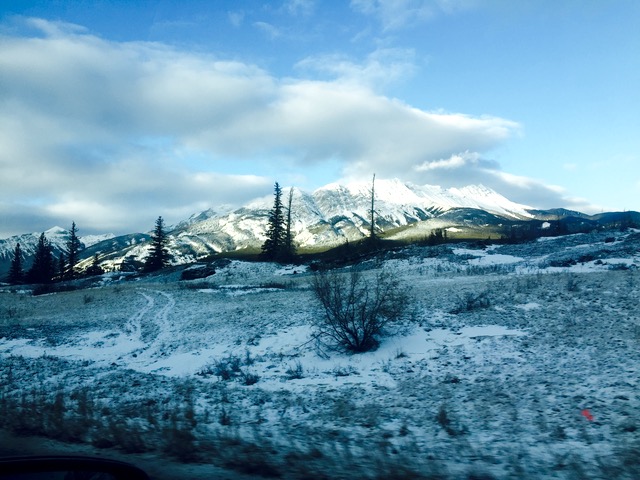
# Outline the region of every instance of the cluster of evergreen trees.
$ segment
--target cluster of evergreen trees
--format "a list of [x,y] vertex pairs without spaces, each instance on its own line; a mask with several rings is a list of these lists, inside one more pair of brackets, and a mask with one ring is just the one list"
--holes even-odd
[[[274,204],[269,215],[265,241],[262,246],[262,258],[273,261],[284,262],[290,262],[296,259],[296,251],[292,228],[292,213],[293,187],[289,191],[287,206],[284,206],[282,200],[282,190],[278,182],[275,182],[274,189]],[[379,238],[376,232],[376,225],[375,218],[376,214],[375,205],[375,175],[374,173],[370,193],[371,197],[370,218],[370,231],[365,245],[369,248],[376,248],[379,242]]]
[[[65,250],[61,252],[58,258],[54,258],[53,247],[43,232],[39,237],[32,263],[29,269],[25,270],[24,260],[25,256],[19,242],[15,247],[7,279],[9,283],[14,285],[26,283],[33,284],[48,284],[58,281],[74,279],[81,275],[77,268],[82,245],[77,235],[77,228],[74,221],[71,227],[69,238],[65,245]],[[166,267],[169,263],[170,257],[167,247],[167,236],[164,230],[164,222],[161,216],[157,218],[152,238],[151,251],[144,264],[144,271],[151,272]],[[99,275],[105,272],[100,265],[98,255],[95,254],[92,265],[81,272],[85,275]]]
[[262,246],[262,257],[267,260],[282,262],[289,262],[294,260],[296,254],[292,230],[292,212],[293,188],[290,189],[286,209],[282,202],[282,190],[278,182],[275,182],[274,189],[274,204],[269,216],[266,235],[266,239]]
[[[54,257],[53,250],[50,242],[43,232],[39,237],[32,264],[28,270],[24,271],[24,256],[20,243],[16,245],[7,280],[11,284],[31,283],[36,284],[45,284],[57,281],[75,279],[78,275],[77,266],[82,245],[77,235],[77,228],[75,222],[72,222],[69,238],[66,243],[66,250],[61,253],[57,260]],[[85,273],[93,275],[104,273],[100,266],[96,254],[92,266],[87,269]]]

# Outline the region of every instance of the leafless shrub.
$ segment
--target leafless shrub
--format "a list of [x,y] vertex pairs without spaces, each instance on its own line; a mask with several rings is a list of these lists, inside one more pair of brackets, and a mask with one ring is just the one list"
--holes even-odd
[[259,381],[260,377],[260,376],[254,373],[246,371],[242,371],[242,384],[246,386],[250,386],[255,384]]
[[487,308],[492,304],[487,291],[478,293],[468,292],[460,300],[460,304],[449,312],[455,314],[483,309]]
[[576,276],[572,274],[571,276],[570,274],[567,280],[567,291],[570,292],[575,292],[579,290],[579,284],[578,280]]
[[211,373],[217,376],[221,379],[225,381],[234,379],[240,376],[242,372],[241,367],[241,359],[237,356],[232,355],[226,358],[216,361],[211,368]]
[[348,273],[343,275],[333,272],[317,272],[312,279],[312,289],[322,308],[322,313],[315,323],[317,338],[337,347],[353,353],[367,352],[379,346],[379,338],[383,333],[384,328],[388,323],[400,319],[408,308],[408,297],[396,275],[390,272],[382,271],[369,281],[362,273],[354,268]]
[[353,366],[349,365],[348,365],[344,367],[340,366],[335,366],[331,372],[335,377],[345,377],[358,374],[358,371]]
[[289,367],[285,373],[286,373],[288,379],[292,380],[293,379],[300,379],[304,378],[304,370],[302,365],[299,360],[294,365]]

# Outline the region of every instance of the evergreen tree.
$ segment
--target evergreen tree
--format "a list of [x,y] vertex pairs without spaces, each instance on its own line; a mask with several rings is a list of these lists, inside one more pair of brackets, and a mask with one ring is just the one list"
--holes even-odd
[[160,215],[155,224],[155,228],[152,237],[151,251],[145,262],[144,270],[149,272],[159,270],[167,266],[169,262],[169,254],[166,247],[167,243],[167,237],[164,228],[164,221]]
[[59,279],[64,279],[66,274],[66,261],[65,257],[64,252],[60,252],[60,255],[58,259],[58,275]]
[[92,265],[88,268],[86,269],[85,273],[88,275],[101,275],[104,273],[104,269],[100,266],[98,255],[99,254],[95,254],[93,258],[93,260]]
[[55,275],[55,268],[51,245],[43,232],[39,238],[34,258],[34,262],[28,272],[27,277],[30,282],[35,283],[50,283]]
[[20,284],[23,280],[24,274],[22,264],[22,252],[21,248],[20,243],[17,243],[14,252],[14,256],[11,263],[10,270],[8,276],[8,282],[13,285]]
[[277,181],[274,186],[274,205],[269,215],[268,224],[266,235],[267,237],[262,247],[262,255],[265,259],[272,260],[279,260],[282,256],[284,248],[286,232],[282,200],[282,191]]
[[64,273],[64,278],[74,278],[76,275],[75,268],[78,262],[79,258],[79,253],[82,246],[81,242],[77,236],[77,230],[75,222],[72,222],[72,226],[70,231],[70,235],[69,239],[66,244],[67,252],[67,267]]

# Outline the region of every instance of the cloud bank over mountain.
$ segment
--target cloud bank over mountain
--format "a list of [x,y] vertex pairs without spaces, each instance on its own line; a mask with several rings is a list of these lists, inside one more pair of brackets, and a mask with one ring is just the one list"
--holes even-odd
[[80,26],[32,18],[17,18],[0,36],[0,140],[0,213],[4,219],[1,237],[34,228],[34,223],[40,228],[75,221],[89,232],[109,230],[118,233],[138,230],[161,214],[171,221],[220,203],[240,204],[270,191],[274,178],[285,184],[300,181],[305,186],[327,183],[330,174],[345,179],[368,178],[374,171],[379,177],[398,178],[418,184],[455,186],[482,182],[518,202],[540,207],[568,206],[562,190],[535,180],[506,174],[489,153],[522,131],[516,120],[419,109],[375,90],[366,76],[397,75],[402,66],[393,55],[375,55],[362,65],[339,59],[309,59],[304,68],[323,69],[332,74],[325,79],[278,77],[255,65],[156,42],[111,41],[96,36]]

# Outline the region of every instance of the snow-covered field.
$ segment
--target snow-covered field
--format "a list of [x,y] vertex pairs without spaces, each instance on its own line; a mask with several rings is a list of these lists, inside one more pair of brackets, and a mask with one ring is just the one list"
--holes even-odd
[[519,245],[410,247],[358,265],[372,277],[381,267],[400,276],[410,296],[405,320],[392,326],[376,351],[353,356],[319,347],[313,340],[313,322],[320,314],[309,282],[313,274],[305,268],[235,261],[205,279],[181,282],[179,271],[137,279],[112,273],[98,278],[93,288],[35,296],[24,290],[6,288],[0,292],[0,427],[21,434],[34,433],[90,445],[108,455],[112,448],[130,452],[129,462],[143,454],[198,463],[200,471],[212,465],[247,474],[291,478],[640,478],[640,272],[640,232],[577,235]]

